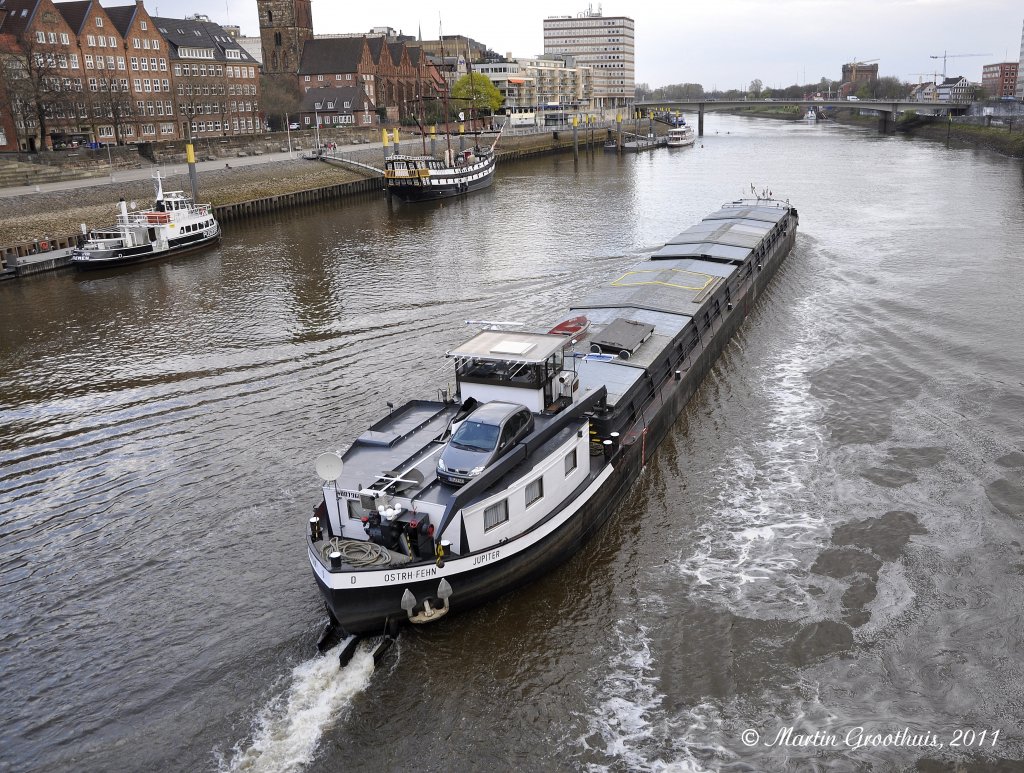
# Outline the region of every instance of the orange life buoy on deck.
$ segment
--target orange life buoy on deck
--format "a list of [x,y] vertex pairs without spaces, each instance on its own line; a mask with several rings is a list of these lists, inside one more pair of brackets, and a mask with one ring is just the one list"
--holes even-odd
[[41,251],[47,251],[49,248],[49,243],[46,241],[43,241],[39,242],[39,247]]

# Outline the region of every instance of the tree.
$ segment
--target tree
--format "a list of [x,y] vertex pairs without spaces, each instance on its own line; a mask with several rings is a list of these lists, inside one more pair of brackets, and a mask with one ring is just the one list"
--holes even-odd
[[487,76],[476,72],[471,72],[457,81],[451,89],[451,99],[459,102],[460,106],[465,103],[478,114],[493,114],[502,104],[504,99],[500,92]]
[[300,110],[302,96],[293,76],[271,75],[262,75],[260,80],[261,98],[265,114],[271,125],[271,129],[276,131],[283,130],[286,115],[297,115]]
[[[911,87],[907,84],[894,77],[882,77],[868,82],[865,96],[870,98],[881,99],[886,98],[899,99],[907,95]],[[866,89],[860,89],[857,94],[860,95]]]
[[92,94],[93,117],[97,119],[105,118],[113,125],[115,144],[122,145],[125,141],[125,126],[132,123],[135,115],[133,99],[127,78],[108,77],[99,77],[98,82],[98,91]]
[[65,76],[67,69],[65,55],[41,46],[34,37],[27,34],[19,41],[22,51],[5,53],[2,57],[3,78],[16,122],[25,127],[26,134],[38,128],[41,149],[47,149],[46,139],[49,125],[57,122],[68,114],[74,116],[74,93],[71,80]]
[[763,87],[763,82],[759,79],[754,79],[750,84],[749,88],[749,92],[756,98],[760,97]]

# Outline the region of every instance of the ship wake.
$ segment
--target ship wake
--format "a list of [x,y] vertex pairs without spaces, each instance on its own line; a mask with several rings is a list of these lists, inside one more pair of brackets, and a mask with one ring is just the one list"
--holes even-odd
[[586,768],[592,772],[625,769],[639,771],[671,771],[675,773],[699,773],[714,769],[715,760],[728,759],[731,755],[722,747],[708,741],[708,735],[715,734],[718,728],[707,725],[708,707],[700,706],[674,717],[666,716],[665,697],[659,688],[656,663],[652,651],[652,644],[647,627],[632,619],[619,621],[615,627],[614,652],[605,666],[607,670],[599,689],[601,699],[587,719],[590,734],[579,742],[588,761]]
[[322,655],[301,663],[293,669],[288,686],[265,704],[254,719],[251,738],[236,746],[230,759],[221,759],[218,769],[226,773],[277,773],[299,771],[312,761],[324,731],[344,716],[354,697],[366,689],[374,669],[372,650],[364,644],[358,648],[351,661],[342,669],[339,664],[339,645]]
[[[690,598],[721,604],[736,614],[754,618],[801,619],[818,614],[819,599],[808,589],[806,565],[828,534],[825,512],[829,504],[821,499],[816,479],[821,476],[824,442],[821,419],[823,407],[812,394],[809,374],[820,365],[822,346],[813,330],[820,329],[820,320],[799,319],[797,339],[788,339],[785,350],[767,356],[754,398],[765,403],[757,411],[766,417],[758,431],[749,433],[755,440],[735,447],[711,478],[719,482],[710,514],[700,527],[700,538],[692,554],[681,561],[680,572],[690,583]],[[795,314],[799,318],[814,314],[806,306]]]

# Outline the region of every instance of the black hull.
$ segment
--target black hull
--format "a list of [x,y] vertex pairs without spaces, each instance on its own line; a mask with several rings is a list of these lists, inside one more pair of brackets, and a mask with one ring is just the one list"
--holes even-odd
[[[671,377],[662,383],[642,414],[622,437],[634,439],[623,442],[611,460],[612,473],[567,522],[543,540],[520,552],[473,570],[446,577],[453,590],[449,603],[451,612],[467,609],[486,602],[549,572],[575,555],[612,515],[656,449],[672,429],[677,419],[735,332],[753,309],[757,300],[796,241],[794,228],[776,247],[741,295],[737,295],[733,309],[714,319],[712,336],[707,337],[700,353],[687,358],[684,372],[678,382]],[[328,609],[341,630],[349,634],[381,634],[389,622],[404,622],[407,617],[401,606],[402,595],[408,588],[420,603],[429,598],[435,607],[439,576],[381,587],[348,590],[331,588],[314,572]],[[409,571],[413,577],[418,569],[430,570],[431,564],[418,563],[396,568],[396,572]],[[307,534],[307,547],[313,551],[313,543]],[[311,555],[314,569],[319,560]]]
[[173,246],[165,250],[140,252],[136,248],[125,250],[110,258],[91,259],[86,261],[80,261],[72,258],[71,262],[78,270],[100,270],[145,262],[157,259],[186,254],[199,251],[214,246],[219,242],[221,235],[219,231],[216,236]]

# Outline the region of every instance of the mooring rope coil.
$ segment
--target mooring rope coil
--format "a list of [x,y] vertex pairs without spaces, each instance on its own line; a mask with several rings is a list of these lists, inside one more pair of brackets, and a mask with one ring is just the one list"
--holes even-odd
[[341,553],[343,562],[355,567],[360,567],[391,564],[392,560],[389,550],[380,545],[368,541],[342,540],[334,537],[322,549],[324,559],[328,559],[331,553],[336,552]]

